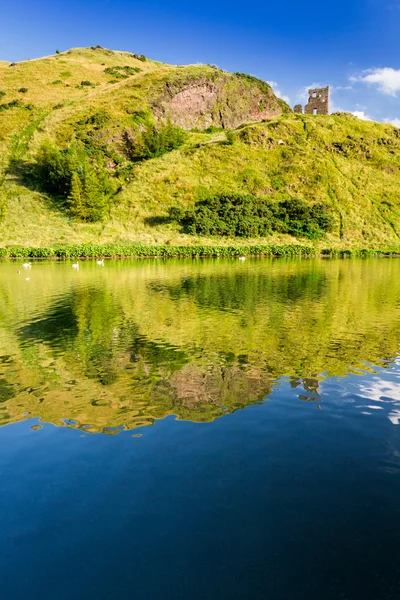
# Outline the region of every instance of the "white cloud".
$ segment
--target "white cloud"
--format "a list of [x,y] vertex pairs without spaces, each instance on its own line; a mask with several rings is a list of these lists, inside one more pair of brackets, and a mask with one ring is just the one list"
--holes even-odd
[[400,118],[396,118],[390,119],[391,118],[383,120],[386,123],[391,124],[399,128],[400,128]]
[[290,99],[287,95],[283,94],[277,82],[273,81],[267,81],[268,84],[272,87],[274,92],[276,96],[280,98],[290,105]]
[[400,69],[398,70],[388,67],[383,68],[370,69],[364,72],[360,75],[350,77],[350,82],[359,82],[377,86],[377,89],[382,93],[386,95],[395,96],[400,90]]
[[338,91],[346,91],[355,89],[350,85],[344,85],[342,86],[331,86],[331,91],[332,93]]
[[395,425],[400,425],[400,409],[399,405],[400,399],[400,388],[398,378],[396,376],[396,381],[392,382],[376,376],[371,382],[361,383],[359,386],[359,393],[362,398],[367,399],[368,405],[363,408],[378,408],[370,404],[371,400],[388,405],[390,411],[388,414],[388,419]]
[[369,121],[373,120],[372,119],[370,116],[365,113],[365,111],[361,110],[357,110],[352,112],[353,115],[362,120]]

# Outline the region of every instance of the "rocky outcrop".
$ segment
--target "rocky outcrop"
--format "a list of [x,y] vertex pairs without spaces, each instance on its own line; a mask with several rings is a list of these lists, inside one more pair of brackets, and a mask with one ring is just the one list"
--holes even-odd
[[194,129],[206,129],[211,126],[220,127],[226,129],[233,129],[245,123],[272,118],[290,110],[284,102],[276,97],[269,85],[253,77],[239,74],[233,75],[216,70],[194,77],[189,75],[178,80],[171,80],[166,82],[160,95],[154,102],[152,107],[157,120],[165,120],[170,118],[173,123],[187,130]]

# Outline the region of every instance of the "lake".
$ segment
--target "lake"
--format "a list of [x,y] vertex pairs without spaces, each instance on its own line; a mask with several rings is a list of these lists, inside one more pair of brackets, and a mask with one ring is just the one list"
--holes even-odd
[[400,598],[400,261],[396,259],[340,260],[162,260],[83,262],[75,270],[70,262],[39,262],[26,269],[18,262],[0,262],[0,570],[2,600],[152,599],[379,600]]

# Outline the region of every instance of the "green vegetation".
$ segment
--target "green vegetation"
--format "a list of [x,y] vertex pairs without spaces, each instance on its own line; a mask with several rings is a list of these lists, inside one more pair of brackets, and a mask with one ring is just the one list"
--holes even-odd
[[[6,99],[0,105],[0,183],[2,210],[0,245],[51,246],[65,244],[138,242],[144,245],[233,245],[252,244],[293,245],[301,238],[312,239],[319,252],[325,247],[341,250],[366,248],[383,249],[400,246],[400,130],[391,125],[360,121],[351,115],[336,114],[329,117],[292,114],[286,104],[276,98],[268,84],[242,74],[233,75],[207,65],[176,67],[95,46],[70,50],[56,57],[18,63],[17,68],[9,68],[9,63],[0,63],[1,87]],[[252,197],[251,204],[271,211],[270,225],[256,226],[253,239],[249,220],[245,233],[231,227],[220,240],[205,234],[208,228],[200,225],[195,234],[184,233],[181,224],[168,218],[171,207],[178,207],[186,214],[193,214],[205,199],[235,195]],[[75,145],[81,157],[79,170],[59,187],[38,181],[36,167],[43,143],[64,157]],[[323,216],[310,213],[315,206],[329,207],[329,226],[317,222]],[[15,91],[28,87],[29,104],[22,102]],[[210,110],[206,96],[211,87],[217,99]],[[264,122],[253,123],[255,111],[269,116]],[[303,213],[294,215],[289,200]],[[100,204],[97,211],[92,203],[95,197]],[[252,215],[250,206],[239,209]],[[117,83],[109,84],[110,72]],[[94,178],[99,182],[93,195]],[[13,148],[19,148],[16,160]],[[286,212],[277,216],[276,209]]]
[[[248,74],[238,72],[234,74],[245,82],[249,86],[256,86],[267,96],[272,93],[272,88],[268,83],[253,76]],[[290,109],[286,103],[279,98],[277,100],[281,108],[283,113],[287,113],[290,112]],[[262,103],[261,108],[262,110],[267,107]]]
[[50,247],[4,246],[0,248],[0,258],[62,259],[75,258],[89,259],[94,258],[223,258],[256,257],[296,258],[314,257],[320,255],[327,258],[346,258],[391,257],[400,256],[400,246],[391,248],[357,248],[342,250],[335,248],[324,248],[320,249],[312,245],[289,244],[263,245],[258,244],[229,246],[207,245],[187,245],[183,246],[163,245],[152,245],[117,243],[107,244],[89,244],[61,245]]
[[159,157],[166,153],[178,148],[185,142],[185,132],[179,127],[173,125],[169,119],[166,123],[156,127],[150,123],[143,124],[136,126],[132,133],[127,130],[124,135],[124,139],[126,151],[129,157],[133,161],[139,161]]
[[28,92],[28,88],[24,87],[20,87],[22,88],[19,88],[18,92],[21,93],[25,94],[26,93]]
[[81,86],[79,87],[95,87],[95,84],[92,82],[88,80],[82,80],[79,85]]
[[7,103],[1,104],[0,105],[0,112],[14,108],[23,106],[23,104],[18,98]]
[[138,55],[139,54],[132,54],[131,56],[136,59],[141,61],[142,62],[146,62],[147,60],[146,56],[142,54]]
[[189,233],[210,236],[244,237],[249,238],[266,237],[274,231],[311,239],[320,239],[334,227],[334,221],[331,209],[328,205],[320,203],[310,206],[302,200],[291,196],[287,193],[279,195],[280,199],[277,203],[269,198],[258,197],[250,194],[228,194],[224,193],[215,195],[196,203],[194,210],[185,212],[173,206],[169,212],[170,218],[176,221],[185,227]]
[[130,76],[140,72],[142,70],[138,67],[124,66],[120,66],[116,65],[118,66],[107,67],[104,69],[104,73],[113,76],[116,80],[120,80],[125,79]]
[[175,246],[169,245],[147,246],[139,244],[130,245],[113,243],[101,245],[95,244],[69,245],[54,247],[35,247],[18,246],[0,247],[0,258],[89,258],[104,257],[108,258],[131,257],[188,258],[205,257],[267,256],[282,257],[302,257],[313,256],[317,253],[315,247],[302,245],[275,245],[227,246]]
[[103,217],[109,207],[114,190],[105,170],[98,164],[92,165],[89,160],[82,146],[75,143],[61,150],[49,143],[43,143],[38,152],[36,162],[36,174],[39,182],[45,190],[63,199],[68,205],[71,216],[82,221],[98,221]]

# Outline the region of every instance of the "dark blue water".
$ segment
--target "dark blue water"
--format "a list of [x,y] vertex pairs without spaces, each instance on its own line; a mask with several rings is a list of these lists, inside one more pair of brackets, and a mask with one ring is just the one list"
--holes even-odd
[[[84,423],[88,411],[79,395],[72,427],[63,426],[61,419],[71,417],[71,398],[57,388],[60,417],[56,424],[46,421],[46,406],[52,396],[38,391],[37,417],[20,389],[16,401],[9,390],[19,378],[29,385],[31,343],[20,342],[25,363],[6,362],[3,406],[10,417],[0,431],[0,568],[1,598],[45,600],[98,599],[163,599],[384,600],[400,598],[400,364],[385,354],[389,339],[398,340],[397,305],[391,298],[392,321],[381,337],[383,348],[359,325],[347,338],[355,359],[342,376],[312,373],[313,382],[275,375],[272,363],[278,356],[271,351],[272,388],[261,398],[247,399],[247,405],[204,423],[176,419],[172,414],[156,419],[151,426],[125,428],[115,435],[107,435],[92,424],[93,431],[85,431]],[[367,345],[372,357],[380,350],[384,364],[359,370],[359,355]],[[318,300],[320,306],[342,299],[336,287]],[[368,285],[365,299],[357,297],[357,305],[372,306],[375,287]],[[381,330],[385,327],[385,307],[378,304],[378,313],[369,312],[372,330],[377,327],[376,314],[382,313]],[[41,365],[49,365],[47,341],[43,335],[34,341],[46,355]],[[303,340],[319,327],[314,313],[312,323],[304,323]],[[14,400],[22,411],[25,401],[32,414],[13,418]],[[37,322],[49,308],[40,306],[34,316],[23,315],[27,321]],[[26,326],[19,315],[6,331],[10,333]],[[292,290],[288,320],[300,306]],[[64,366],[54,358],[52,370],[61,379]],[[327,353],[318,359],[330,367],[339,365]],[[131,382],[132,395],[142,384],[136,373]],[[127,400],[123,397],[114,412],[124,414]],[[10,336],[4,357],[16,351]],[[221,324],[214,343],[228,335]],[[328,344],[331,352],[336,339],[333,335]],[[211,353],[205,368],[211,373]],[[81,355],[75,348],[74,360],[79,362]],[[111,429],[119,424],[107,418]],[[187,310],[188,327],[194,323]],[[237,319],[244,319],[239,305]],[[268,326],[262,320],[255,329]],[[291,342],[283,350],[289,355]],[[211,318],[204,308],[204,320]]]

